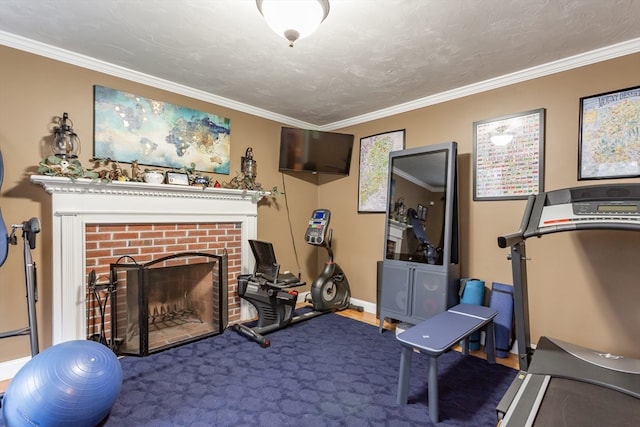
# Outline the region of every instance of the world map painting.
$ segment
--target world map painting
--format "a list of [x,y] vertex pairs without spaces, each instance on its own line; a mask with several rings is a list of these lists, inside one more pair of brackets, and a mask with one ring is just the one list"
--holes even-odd
[[156,166],[177,169],[192,168],[197,171],[210,172],[228,175],[230,166],[230,119],[225,118],[184,107],[158,101],[101,86],[94,85],[94,157],[128,163],[136,161],[140,165]]

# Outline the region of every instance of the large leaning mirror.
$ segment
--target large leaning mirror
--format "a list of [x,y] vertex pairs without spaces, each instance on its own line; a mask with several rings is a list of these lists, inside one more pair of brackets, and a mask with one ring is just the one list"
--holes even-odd
[[387,212],[387,237],[386,258],[431,264],[442,265],[444,258],[443,253],[445,245],[445,223],[447,188],[448,150],[410,153],[403,155],[392,155],[390,159],[390,170],[391,174],[389,194],[389,206]]

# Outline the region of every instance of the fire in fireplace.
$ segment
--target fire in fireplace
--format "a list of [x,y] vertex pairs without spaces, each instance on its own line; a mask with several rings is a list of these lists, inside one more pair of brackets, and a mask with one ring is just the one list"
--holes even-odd
[[[174,346],[221,333],[228,322],[227,316],[227,253],[222,256],[195,252],[186,252],[165,257],[143,264],[118,262],[111,265],[111,282],[115,290],[112,299],[116,314],[112,319],[111,330],[115,331],[111,341],[114,345],[116,353],[143,356]],[[123,257],[122,261],[131,258]]]

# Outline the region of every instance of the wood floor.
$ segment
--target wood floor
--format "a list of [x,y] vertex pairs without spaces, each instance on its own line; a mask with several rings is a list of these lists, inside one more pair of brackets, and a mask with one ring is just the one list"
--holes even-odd
[[[358,312],[357,310],[347,309],[337,313],[340,315],[369,324],[376,326],[379,326],[379,322],[374,313],[362,312]],[[496,358],[496,362],[514,369],[518,369],[518,361],[517,356],[510,354],[508,358]],[[471,355],[481,358],[486,359],[486,354],[481,350],[476,351],[470,351]],[[0,392],[4,392],[10,381],[11,380],[0,381]],[[395,324],[385,321],[383,328],[390,330],[395,330]],[[459,346],[453,349],[460,351],[462,350]]]

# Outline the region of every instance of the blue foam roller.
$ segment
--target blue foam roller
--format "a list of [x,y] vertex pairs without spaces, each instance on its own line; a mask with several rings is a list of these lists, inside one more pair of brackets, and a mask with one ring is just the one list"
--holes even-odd
[[[483,305],[484,303],[485,282],[478,279],[467,279],[463,284],[463,288],[461,291],[461,298],[460,302],[466,304]],[[469,350],[476,350],[480,349],[480,342],[481,334],[479,330],[470,335],[469,340]]]
[[513,286],[494,282],[493,281],[490,298],[490,307],[496,309],[498,313],[494,320],[495,339],[496,349],[496,356],[503,358],[508,357],[512,344],[511,339],[512,335],[513,315],[514,309]]

